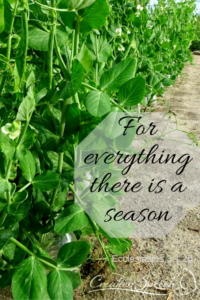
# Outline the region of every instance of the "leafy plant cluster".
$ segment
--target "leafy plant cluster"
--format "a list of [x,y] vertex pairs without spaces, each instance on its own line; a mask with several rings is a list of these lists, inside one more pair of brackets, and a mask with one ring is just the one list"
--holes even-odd
[[[101,32],[105,35],[106,31],[107,40],[111,40],[113,55],[109,59],[111,65],[116,62],[131,56],[137,57],[138,61],[138,72],[146,81],[145,97],[146,95],[148,102],[143,101],[142,104],[150,103],[154,95],[163,95],[166,87],[172,85],[177,76],[181,74],[185,62],[190,61],[192,64],[192,57],[189,49],[192,41],[196,35],[196,29],[197,19],[194,13],[195,5],[195,1],[179,2],[172,0],[167,1],[160,0],[157,5],[149,6],[147,1],[143,1],[140,4],[136,1],[110,1],[112,8],[112,14],[108,17],[109,23]],[[118,34],[116,37],[116,31]]]
[[[73,290],[81,284],[79,272],[81,266],[91,251],[91,246],[88,242],[80,240],[80,236],[94,233],[97,238],[112,269],[116,269],[109,254],[123,255],[131,246],[131,240],[110,238],[74,201],[65,201],[70,190],[74,195],[74,155],[76,146],[111,112],[123,111],[127,113],[136,109],[137,104],[144,103],[145,95],[164,92],[162,85],[170,85],[183,68],[184,62],[192,60],[188,48],[193,37],[193,1],[177,4],[171,1],[167,5],[161,0],[154,11],[148,11],[143,4],[135,2],[96,0],[40,0],[36,1],[18,0],[0,0],[0,125],[1,129],[0,136],[0,288],[12,284],[13,299],[73,299]],[[60,249],[56,261],[44,250],[47,246],[48,236],[52,231],[59,235],[75,232],[78,240],[66,244]],[[103,236],[109,239],[107,245],[103,241]],[[171,80],[166,76],[171,73]]]

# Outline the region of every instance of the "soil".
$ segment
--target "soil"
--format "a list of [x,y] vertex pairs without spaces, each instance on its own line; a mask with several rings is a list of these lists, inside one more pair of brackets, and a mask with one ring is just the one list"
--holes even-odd
[[[124,261],[116,263],[116,271],[111,271],[106,261],[97,259],[103,256],[102,251],[97,242],[98,241],[94,241],[94,248],[91,259],[82,266],[81,273],[83,284],[79,288],[74,291],[74,300],[81,300],[85,299],[90,300],[94,299],[99,300],[116,300],[120,299],[129,300],[140,300],[144,299],[151,300],[155,299],[160,300],[196,300],[200,298],[200,205],[188,213],[186,217],[163,239],[134,239],[130,252],[124,255]],[[176,82],[174,86],[168,88],[164,97],[159,99],[164,100],[164,104],[158,101],[156,106],[152,106],[151,109],[160,112],[165,112],[167,108],[173,120],[177,122],[179,129],[188,133],[190,138],[197,144],[200,137],[200,56],[194,56],[194,65],[186,64],[181,76]],[[7,299],[12,299],[10,288],[0,291],[0,300]],[[102,291],[98,291],[100,283],[110,284],[109,289]],[[134,260],[126,262],[128,258]]]

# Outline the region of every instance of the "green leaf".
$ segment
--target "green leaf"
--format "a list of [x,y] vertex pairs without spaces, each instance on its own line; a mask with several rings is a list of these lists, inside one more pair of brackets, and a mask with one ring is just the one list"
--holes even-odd
[[9,191],[11,186],[9,182],[6,180],[0,177],[0,193],[6,192]]
[[4,199],[0,198],[0,213],[2,211],[7,204],[7,201]]
[[[41,51],[48,51],[49,43],[49,38],[50,34],[47,32],[36,27],[29,27],[29,32],[28,43],[30,48]],[[67,44],[68,40],[68,36],[67,32],[65,32],[57,28],[56,31],[56,36],[59,48]]]
[[88,49],[90,50],[93,56],[93,59],[100,63],[102,62],[106,62],[110,54],[111,50],[111,48],[108,42],[102,37],[98,38],[92,34],[90,34],[88,43],[87,44]]
[[5,24],[4,23],[4,1],[2,0],[0,0],[0,33],[3,32]]
[[3,0],[4,4],[4,20],[5,24],[4,24],[5,26],[4,31],[8,33],[9,33],[10,27],[12,20],[12,15],[13,11],[11,6],[9,2],[10,1],[4,0]]
[[85,33],[90,31],[93,29],[98,29],[106,23],[106,19],[110,12],[109,9],[109,7],[106,0],[96,0],[93,4],[85,9],[83,14],[81,17],[81,27],[80,29],[82,33]]
[[13,233],[12,231],[7,229],[2,229],[4,230],[0,230],[0,250],[5,246],[3,245],[7,245],[5,244],[11,239],[9,238],[13,237]]
[[31,197],[28,197],[25,201],[21,202],[18,207],[16,212],[14,214],[8,215],[5,221],[5,226],[9,226],[7,225],[18,223],[25,218],[30,208],[31,202]]
[[78,4],[80,5],[75,9],[79,10],[87,7],[93,4],[96,0],[82,0],[81,3],[82,4]]
[[83,9],[93,4],[96,0],[62,0],[60,4],[59,2],[59,7],[64,9],[68,9],[70,11],[74,10],[79,11],[77,10]]
[[81,63],[76,59],[73,62],[72,73],[71,77],[71,81],[64,81],[61,85],[60,90],[61,88],[61,96],[63,99],[67,99],[73,96],[77,93],[81,86],[82,81],[85,74],[85,70]]
[[111,241],[107,244],[106,245],[107,250],[108,250],[113,254],[118,255],[122,255],[126,253],[128,251],[129,251],[132,245],[132,242],[130,240],[126,239],[112,239],[112,241]]
[[[0,147],[2,151],[5,155],[5,157],[9,160],[11,160],[13,157],[15,150],[15,141],[9,138],[9,136],[2,133],[2,130],[0,133]],[[0,189],[1,191],[1,187]]]
[[174,84],[174,80],[170,79],[167,79],[167,78],[162,81],[162,82],[164,86],[170,86]]
[[114,207],[110,205],[103,199],[104,200],[100,201],[90,200],[86,209],[87,212],[98,225],[99,226],[106,232],[106,234],[113,238],[126,238],[130,236],[135,230],[135,225],[130,222],[128,222],[123,219],[119,221],[118,222],[118,226],[116,226],[116,222],[113,217],[115,213],[113,212],[109,214],[112,218],[109,222],[105,221],[109,218],[107,214],[108,211]]
[[81,284],[81,278],[80,273],[78,273],[71,271],[67,271],[65,272],[70,279],[72,283],[73,287],[74,290],[80,286]]
[[41,99],[45,97],[47,93],[47,89],[45,88],[44,88],[38,92],[35,96],[35,102],[38,103]]
[[35,140],[35,138],[36,132],[29,127],[28,128],[26,132],[25,136],[22,142],[18,147],[17,149],[16,147],[16,157],[19,159],[26,154],[27,150],[32,146]]
[[170,49],[170,42],[164,42],[161,44],[161,48],[164,49]]
[[59,267],[64,268],[69,268],[79,266],[86,260],[89,253],[91,247],[89,243],[85,241],[74,241],[76,242],[71,242],[64,245],[60,250],[58,254],[57,261]]
[[47,278],[44,266],[34,257],[33,256],[28,258],[21,263],[20,263],[16,269],[12,278],[12,290],[13,298],[16,299],[30,300],[30,299],[34,300],[45,299],[44,297],[47,291]]
[[28,90],[30,87],[33,88],[35,84],[35,73],[32,71],[29,75],[26,81],[26,89]]
[[57,195],[55,200],[52,206],[52,211],[57,212],[62,208],[67,199],[67,194],[69,193],[65,192],[59,192]]
[[105,136],[111,139],[113,139],[119,136],[123,133],[124,129],[122,126],[119,129],[119,117],[118,110],[115,110],[115,112],[112,108],[112,113],[110,113],[108,117],[104,120],[103,125],[104,128],[106,128],[106,130],[104,130],[105,134]]
[[99,91],[90,91],[86,96],[84,100],[84,104],[86,107],[86,108],[91,115],[100,117],[104,115],[109,112],[110,112],[111,108],[110,99],[108,95],[103,93]]
[[36,171],[35,160],[33,156],[29,150],[24,157],[20,160],[20,162],[19,166],[22,171],[22,174],[27,181],[31,182],[33,179],[35,175]]
[[138,104],[143,100],[145,91],[145,80],[143,77],[139,76],[137,77],[132,79],[127,82],[123,85],[121,87],[119,91],[119,103],[124,106],[133,106]]
[[[3,254],[6,259],[10,261],[14,258],[16,247],[16,246],[13,242],[9,240],[4,246],[1,251],[2,251]],[[9,226],[9,228],[12,232],[13,233],[13,237],[17,239],[19,231],[19,224],[17,223],[13,226],[14,225]]]
[[82,0],[68,0],[66,1],[67,7],[67,9],[70,11],[76,9],[82,2]]
[[86,215],[82,208],[77,204],[75,203],[68,206],[61,212],[56,220],[55,225],[55,231],[59,234],[63,234],[70,233],[76,230],[80,230],[87,226],[88,220]]
[[67,134],[75,134],[79,125],[80,125],[81,121],[81,112],[79,108],[78,109],[78,104],[76,104],[74,103],[67,106],[66,115],[66,128]]
[[30,93],[28,93],[28,94],[23,100],[19,107],[16,119],[18,121],[25,121],[29,120],[29,118],[30,114],[34,111],[35,107],[35,99],[34,99],[32,94]]
[[[73,26],[74,23],[76,18],[76,13],[72,11],[73,12],[60,12],[60,15],[62,20],[65,25],[66,26],[70,28],[70,29],[74,29]],[[64,9],[66,9],[66,1],[64,0],[59,3],[59,8]]]
[[13,199],[12,203],[8,206],[7,210],[8,214],[15,214],[20,204],[21,204],[28,198],[28,194],[27,191],[23,190],[25,191],[15,193]]
[[50,118],[45,118],[44,116],[38,115],[33,115],[31,119],[31,125],[36,129],[37,133],[37,138],[39,142],[43,145],[49,138],[58,139],[58,137],[55,133],[55,129],[52,122]]
[[110,92],[118,90],[124,83],[133,78],[134,78],[136,72],[137,66],[137,59],[127,58],[116,65],[107,71],[103,73],[101,77],[100,84],[101,89]]
[[164,66],[162,63],[161,63],[154,65],[155,72],[156,71],[161,72],[163,70]]
[[34,187],[34,188],[38,189],[42,191],[49,191],[57,187],[59,183],[59,175],[57,173],[50,171],[45,171],[43,174],[39,175],[33,179],[32,183]]
[[84,43],[83,46],[82,45],[80,52],[75,56],[75,60],[76,58],[81,64],[84,68],[87,73],[90,71],[93,65],[93,59],[92,55],[88,49],[85,45]]
[[73,288],[72,283],[70,279],[66,273],[62,271],[57,270],[53,270],[48,276],[48,293],[51,299],[66,300],[73,300]]
[[43,193],[39,190],[33,189],[33,194],[34,206],[39,210],[40,210],[41,213],[49,213],[50,211],[50,205],[47,201]]

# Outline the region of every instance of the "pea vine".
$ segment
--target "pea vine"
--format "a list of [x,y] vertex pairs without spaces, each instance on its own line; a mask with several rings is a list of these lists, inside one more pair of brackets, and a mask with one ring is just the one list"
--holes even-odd
[[[162,0],[153,8],[148,8],[148,1],[68,0],[39,0],[35,1],[19,0],[0,0],[0,122],[1,126],[0,139],[0,289],[12,284],[13,298],[26,300],[33,299],[73,299],[73,290],[81,284],[79,269],[92,251],[90,243],[79,238],[94,233],[102,248],[106,259],[113,270],[116,270],[111,258],[111,253],[119,255],[129,250],[132,244],[128,238],[118,239],[111,238],[72,200],[66,200],[69,192],[75,195],[74,186],[74,155],[76,146],[112,111],[123,111],[128,114],[138,110],[138,104],[147,107],[154,99],[155,95],[163,95],[166,86],[172,85],[188,60],[192,63],[192,57],[189,49],[191,42],[195,37],[194,1],[179,2]],[[48,236],[52,231],[61,236],[73,232],[77,239],[62,246],[55,261],[45,250],[49,242]]]

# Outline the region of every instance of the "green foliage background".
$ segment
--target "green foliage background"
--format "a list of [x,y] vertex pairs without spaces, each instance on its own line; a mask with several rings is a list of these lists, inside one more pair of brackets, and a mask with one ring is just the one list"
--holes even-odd
[[[194,1],[180,2],[161,0],[154,10],[147,11],[147,2],[140,3],[136,1],[78,0],[46,1],[0,0],[0,142],[0,288],[12,284],[13,299],[69,299],[73,299],[73,290],[80,285],[80,267],[91,252],[91,245],[87,242],[79,240],[81,236],[94,233],[104,251],[105,256],[111,268],[116,269],[111,258],[111,253],[118,255],[124,254],[132,245],[125,232],[125,239],[110,238],[74,201],[66,201],[69,190],[75,193],[73,185],[74,179],[74,149],[111,111],[123,111],[129,114],[136,111],[139,103],[146,105],[145,96],[150,103],[155,94],[163,95],[165,87],[172,85],[187,61],[192,62],[192,57],[189,48],[195,36]],[[60,235],[73,232],[77,235],[77,241],[66,244],[60,250],[56,261],[44,250],[48,245],[48,235],[53,231]],[[103,241],[103,235],[108,241],[107,245]],[[51,271],[47,277],[45,270]]]

